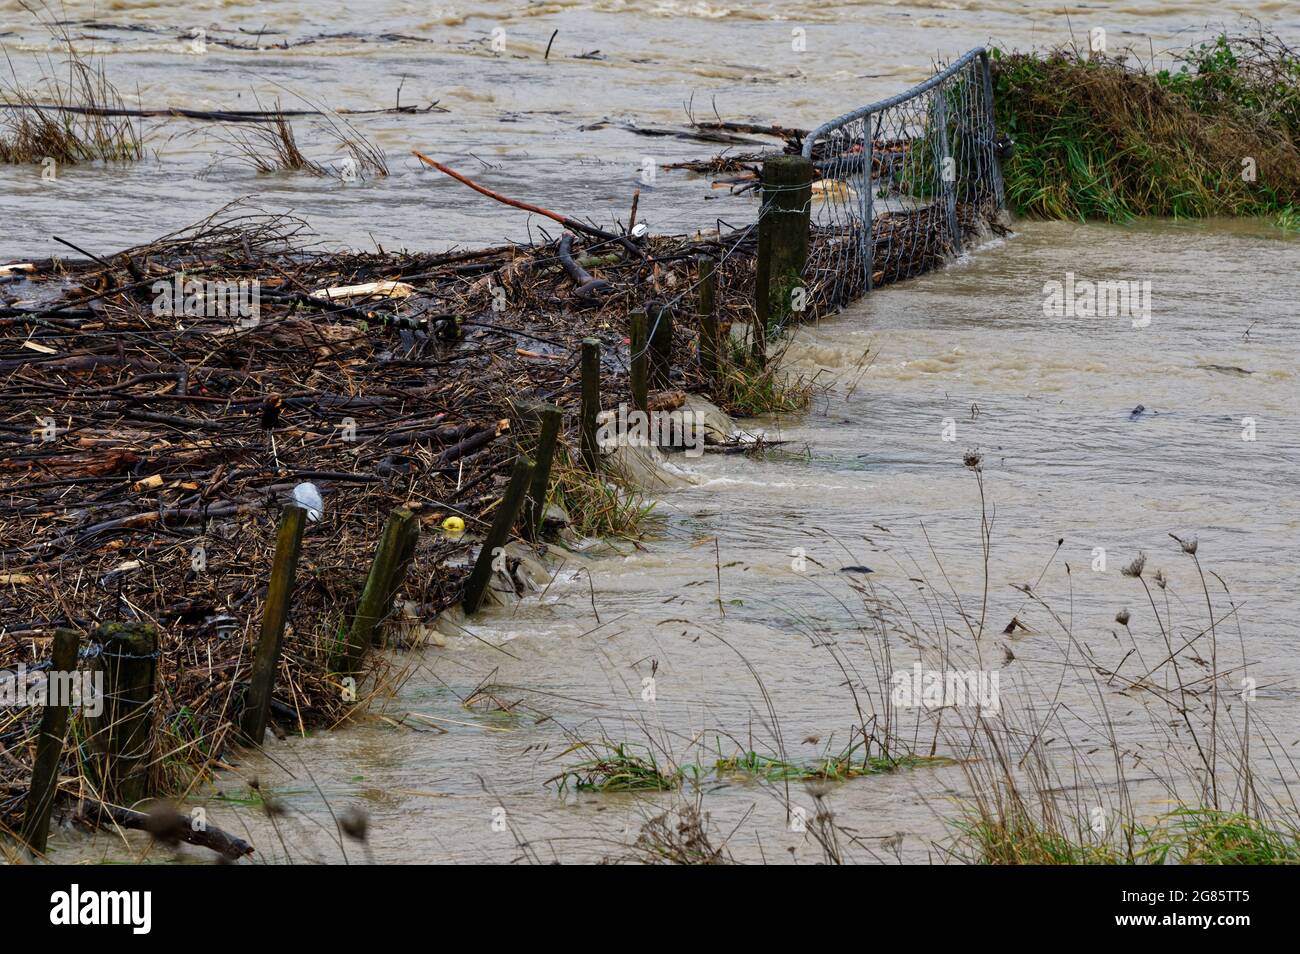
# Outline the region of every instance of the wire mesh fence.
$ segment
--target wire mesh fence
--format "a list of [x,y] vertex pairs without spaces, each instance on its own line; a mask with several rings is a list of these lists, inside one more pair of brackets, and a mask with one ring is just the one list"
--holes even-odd
[[805,274],[820,311],[842,306],[877,287],[928,271],[960,253],[964,244],[996,217],[1004,201],[993,113],[991,76],[987,51],[977,47],[911,90],[853,111],[818,127],[804,140],[803,155],[814,161],[810,254]]

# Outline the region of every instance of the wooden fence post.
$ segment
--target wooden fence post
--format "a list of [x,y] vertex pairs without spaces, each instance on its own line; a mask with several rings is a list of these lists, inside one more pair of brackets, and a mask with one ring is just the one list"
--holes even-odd
[[419,523],[411,511],[404,508],[396,508],[388,516],[374,556],[344,645],[334,668],[339,674],[350,675],[359,671],[363,657],[374,641],[374,634],[378,626],[391,610],[394,596],[401,583],[418,539]]
[[649,354],[647,335],[647,317],[643,310],[630,312],[630,353],[631,357],[630,380],[633,407],[644,412],[648,410],[648,378],[647,373]]
[[58,789],[58,771],[63,749],[71,699],[62,697],[56,689],[61,685],[64,692],[70,692],[71,681],[77,678],[77,652],[79,636],[75,630],[60,628],[55,630],[49,682],[40,724],[37,747],[20,835],[34,853],[43,853],[46,849],[51,815]]
[[158,631],[152,624],[135,622],[123,623],[114,622],[101,625],[95,634],[102,647],[96,664],[103,677],[103,710],[95,719],[91,751],[101,760],[98,775],[103,800],[129,807],[149,794],[149,776],[152,763],[152,731],[158,647]]
[[525,532],[529,539],[536,539],[540,534],[545,512],[554,453],[563,416],[562,409],[552,404],[541,404],[535,408],[535,416],[540,420],[538,440],[534,451],[535,463],[525,514]]
[[814,175],[814,165],[808,157],[783,155],[765,159],[762,173],[763,195],[758,228],[758,245],[754,304],[756,316],[752,347],[754,361],[761,367],[766,363],[766,340],[769,333],[784,324],[791,311],[791,296],[795,288],[801,287],[809,246],[810,233],[811,187]]
[[588,471],[595,473],[599,470],[600,453],[597,441],[597,419],[601,406],[600,385],[600,365],[601,343],[597,338],[587,338],[582,341],[581,364],[581,400],[580,443],[583,462]]
[[523,453],[517,455],[507,488],[465,587],[463,605],[465,612],[471,615],[477,611],[481,604],[493,571],[496,554],[505,544],[523,506],[534,467]]
[[700,361],[702,369],[711,383],[716,381],[719,369],[719,332],[715,309],[716,285],[715,261],[710,256],[701,256],[698,261],[698,312],[700,328]]
[[260,633],[241,720],[241,734],[245,742],[260,746],[265,733],[285,624],[287,620],[306,517],[306,509],[290,505],[285,508],[278,528],[275,554],[264,608]]

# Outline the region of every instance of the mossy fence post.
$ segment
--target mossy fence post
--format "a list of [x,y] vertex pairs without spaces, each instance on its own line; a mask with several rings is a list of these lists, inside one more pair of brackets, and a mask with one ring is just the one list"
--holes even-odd
[[397,508],[391,512],[384,526],[346,639],[333,668],[342,675],[352,675],[359,671],[364,655],[374,642],[376,629],[391,610],[394,598],[404,579],[418,540],[420,522],[408,508]]
[[601,408],[600,377],[601,343],[597,338],[587,338],[582,341],[581,364],[580,446],[583,464],[590,473],[597,473],[599,468],[599,448],[597,440],[597,419]]
[[698,300],[697,312],[699,320],[700,334],[699,354],[701,367],[710,382],[715,384],[719,369],[719,330],[715,311],[716,291],[716,273],[714,259],[708,256],[702,256],[698,259],[697,270]]
[[554,404],[540,404],[532,407],[532,416],[538,421],[538,434],[534,450],[535,465],[525,510],[525,532],[529,539],[535,540],[540,536],[545,513],[554,454],[563,417],[563,410]]
[[291,505],[285,508],[278,529],[275,553],[249,685],[246,692],[240,729],[244,742],[260,746],[264,737],[282,644],[283,634],[288,615],[306,517],[306,509]]
[[809,249],[812,184],[815,169],[812,160],[805,157],[784,155],[765,158],[762,171],[762,199],[758,228],[758,242],[754,299],[756,317],[752,337],[752,357],[758,367],[766,364],[767,337],[772,330],[785,324],[792,310],[792,293],[801,286]]
[[533,473],[533,465],[526,455],[520,453],[516,457],[507,488],[465,587],[462,606],[467,614],[475,614],[480,607],[493,571],[497,553],[505,546],[511,530],[519,516],[523,507]]
[[644,309],[629,313],[630,377],[630,384],[632,395],[632,402],[635,409],[648,413],[648,373],[649,351],[647,335],[647,317]]
[[33,853],[43,853],[46,849],[51,815],[58,788],[58,771],[63,750],[71,698],[62,694],[70,691],[72,680],[76,678],[77,653],[79,634],[73,630],[59,627],[54,634],[51,666],[44,710],[41,718],[35,758],[20,835]]
[[149,777],[153,761],[152,736],[158,649],[158,630],[153,624],[139,622],[115,622],[101,625],[95,633],[101,648],[96,665],[103,678],[103,711],[92,719],[93,728],[90,749],[99,762],[97,774],[102,800],[129,807],[146,797],[150,792]]

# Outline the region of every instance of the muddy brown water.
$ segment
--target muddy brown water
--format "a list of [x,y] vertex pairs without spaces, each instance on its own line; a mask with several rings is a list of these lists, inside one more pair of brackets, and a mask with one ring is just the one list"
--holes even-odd
[[[984,666],[999,672],[1004,698],[1055,694],[1084,714],[1094,705],[1089,674],[1061,664],[1067,648],[1049,613],[1012,587],[1031,582],[1098,658],[1122,656],[1114,614],[1128,608],[1135,633],[1155,629],[1142,589],[1119,570],[1140,552],[1169,575],[1171,614],[1191,628],[1205,621],[1196,571],[1167,534],[1198,537],[1202,561],[1232,587],[1249,672],[1261,686],[1253,711],[1289,748],[1299,736],[1295,611],[1300,417],[1295,408],[1300,243],[1261,222],[1114,225],[1017,223],[1015,234],[971,251],[950,269],[887,289],[792,337],[784,362],[821,387],[809,413],[749,423],[789,442],[760,462],[724,455],[677,461],[697,483],[658,498],[656,532],[643,548],[568,554],[547,592],[484,614],[446,646],[394,657],[408,678],[387,709],[344,730],[268,744],[195,798],[213,824],[250,835],[262,860],[440,861],[591,860],[619,854],[649,816],[679,797],[560,792],[548,780],[584,756],[568,750],[573,738],[652,743],[686,764],[747,748],[800,761],[840,748],[857,719],[853,697],[879,696],[876,674],[911,665],[916,653],[896,631],[887,667],[853,578],[971,653],[950,594],[978,615],[984,577],[978,486],[961,457],[979,448],[993,524]],[[932,58],[991,40],[1027,48],[1069,39],[1066,20],[1048,4],[741,4],[667,3],[382,4],[198,4],[182,19],[168,6],[67,4],[115,75],[145,103],[240,109],[293,89],[355,109],[389,104],[404,76],[402,102],[440,100],[450,113],[357,120],[389,152],[392,176],[362,185],[252,174],[223,163],[202,124],[146,124],[156,157],[127,169],[64,169],[53,185],[29,169],[0,169],[5,259],[55,254],[51,233],[106,252],[191,222],[241,194],[306,216],[324,242],[426,249],[527,237],[531,223],[417,167],[405,150],[421,147],[504,192],[603,222],[623,214],[646,155],[658,163],[710,154],[711,146],[581,127],[605,119],[678,124],[693,93],[695,114],[809,125],[924,78]],[[938,859],[966,784],[960,768],[939,765],[830,785],[826,799],[863,841],[858,857]],[[819,861],[821,850],[791,825],[784,800],[812,809],[806,788],[708,775],[702,803],[741,861]],[[1164,50],[1250,11],[1295,37],[1300,22],[1289,4],[1131,3],[1071,15],[1078,35],[1097,17],[1112,39]],[[661,171],[640,202],[651,228],[669,232],[753,219],[753,201],[708,190],[707,182]],[[1152,282],[1152,324],[1137,329],[1125,318],[1044,317],[1043,285],[1070,272],[1081,278]],[[14,2],[0,2],[0,37],[19,71],[43,42]],[[63,859],[141,857],[142,842],[57,836]],[[1126,748],[1161,744],[1138,705],[1113,695],[1110,714]],[[282,40],[354,32],[285,51],[228,51],[211,40],[265,30]],[[369,844],[339,841],[333,816],[354,807],[368,814]],[[484,681],[514,713],[466,708],[459,701]],[[272,821],[248,796],[251,777],[287,808]],[[196,25],[209,35],[207,54],[181,52]],[[1091,745],[1101,734],[1082,717],[1072,742]],[[1030,627],[1011,640],[998,634],[1013,615]],[[323,159],[329,154],[304,122],[300,138]],[[808,53],[790,50],[793,28],[806,29]],[[492,55],[490,34],[504,28],[507,52]],[[1096,547],[1107,549],[1107,571],[1092,571]]]

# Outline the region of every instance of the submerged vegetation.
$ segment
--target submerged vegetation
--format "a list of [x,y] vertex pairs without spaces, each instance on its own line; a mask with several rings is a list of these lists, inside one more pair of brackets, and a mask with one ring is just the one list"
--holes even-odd
[[246,165],[260,174],[283,172],[300,172],[317,177],[333,177],[345,182],[358,181],[387,176],[389,171],[383,151],[344,117],[304,97],[298,97],[324,119],[316,125],[342,156],[341,161],[331,165],[310,158],[300,149],[290,117],[277,105],[263,122],[227,124],[215,136],[227,145],[233,161]]
[[808,763],[796,763],[748,751],[726,758],[719,759],[715,764],[717,774],[745,774],[768,781],[842,781],[867,776],[884,774],[907,768],[949,763],[950,759],[913,755],[891,757],[876,755],[857,756],[852,749],[838,755],[826,756]]
[[659,792],[676,790],[681,784],[685,773],[682,768],[661,765],[651,746],[631,743],[614,743],[606,740],[597,742],[578,742],[572,748],[593,752],[592,757],[569,767],[548,781],[556,784],[561,793],[571,786],[581,792]]
[[305,156],[300,149],[290,120],[282,113],[277,113],[268,124],[259,123],[234,125],[216,133],[231,149],[236,160],[263,174],[279,172],[303,172],[315,176],[326,176],[328,171],[321,165]]
[[53,40],[65,47],[65,61],[59,65],[49,59],[41,82],[29,88],[19,83],[13,62],[5,54],[9,77],[0,83],[0,162],[11,164],[54,163],[67,166],[90,161],[121,162],[137,161],[144,157],[143,138],[139,125],[128,116],[112,114],[126,109],[119,91],[106,74],[103,61],[90,61],[78,53],[64,27],[47,23]]
[[1294,226],[1300,206],[1300,55],[1272,36],[1220,36],[1179,56],[1174,68],[1157,70],[1128,55],[1109,56],[1069,47],[1042,54],[993,51],[997,121],[1015,140],[1015,150],[1003,166],[1008,205],[1021,214],[1042,218],[1123,221],[1139,216],[1202,217],[1220,215],[1271,217],[1284,226]]
[[609,740],[576,743],[572,749],[586,749],[600,754],[570,766],[550,780],[562,792],[569,787],[585,792],[663,792],[677,790],[687,778],[695,780],[740,775],[767,782],[833,782],[889,773],[906,768],[952,763],[950,759],[907,754],[895,757],[861,754],[870,747],[861,742],[837,755],[830,755],[808,762],[796,762],[750,750],[715,759],[711,767],[698,763],[676,766],[662,765],[650,745],[638,743],[616,743]]
[[1149,824],[1128,824],[1115,841],[1090,838],[1086,833],[1073,837],[1064,830],[1024,815],[998,820],[984,818],[958,823],[957,827],[969,845],[976,849],[970,860],[996,865],[1109,865],[1168,864],[1259,865],[1300,863],[1300,829],[1288,822],[1266,821],[1241,812],[1183,808],[1161,815]]
[[557,449],[557,458],[552,470],[552,502],[561,509],[574,533],[581,537],[602,537],[635,541],[644,535],[646,524],[653,514],[655,502],[633,488],[616,483],[603,473],[592,473],[573,460],[573,456],[565,446]]
[[748,344],[740,339],[731,338],[722,356],[720,371],[713,391],[721,408],[731,414],[744,417],[766,414],[793,413],[806,410],[810,403],[814,388],[803,376],[781,369],[779,357],[772,357],[760,364],[753,359]]
[[954,764],[950,757],[917,754],[915,740],[895,736],[888,716],[851,727],[847,744],[835,750],[828,746],[822,755],[808,760],[795,760],[778,751],[771,754],[744,747],[725,756],[721,737],[709,748],[703,735],[695,740],[684,755],[671,753],[666,742],[647,729],[645,742],[615,742],[605,737],[594,741],[574,740],[566,752],[583,751],[592,756],[568,767],[550,780],[562,793],[569,787],[586,792],[666,792],[680,789],[687,780],[698,786],[707,781],[720,782],[736,776],[762,783],[815,783],[840,782],[918,767]]

